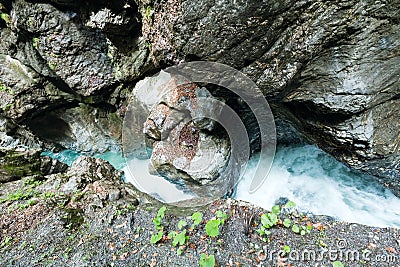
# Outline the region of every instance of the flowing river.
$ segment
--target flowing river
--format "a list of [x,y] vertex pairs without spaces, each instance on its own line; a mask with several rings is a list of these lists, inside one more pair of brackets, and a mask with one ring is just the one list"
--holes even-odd
[[[279,146],[272,167],[267,179],[259,190],[251,195],[248,191],[257,163],[257,155],[250,159],[247,169],[243,177],[239,182],[233,198],[247,201],[268,209],[281,198],[287,198],[297,203],[297,208],[301,211],[319,215],[328,215],[340,220],[380,227],[400,227],[400,199],[395,196],[387,189],[377,182],[373,177],[353,171],[315,146],[311,145]],[[175,188],[176,194],[165,195],[160,197],[170,202],[174,197],[185,198],[186,194],[178,190],[175,186],[161,178],[147,175],[148,161],[136,161],[135,166],[139,173],[134,173],[149,180],[153,187],[154,191],[168,187]],[[126,181],[134,181],[127,170],[125,159],[118,153],[108,152],[94,156],[108,161],[117,169],[124,170]],[[58,153],[46,152],[42,154],[50,156],[70,165],[81,154],[70,150],[65,150]],[[160,180],[163,186],[159,185]],[[162,195],[162,191],[157,194]]]

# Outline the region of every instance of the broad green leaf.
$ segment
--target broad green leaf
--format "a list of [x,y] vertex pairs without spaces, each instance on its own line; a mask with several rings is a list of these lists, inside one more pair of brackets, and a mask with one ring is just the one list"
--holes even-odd
[[166,207],[164,206],[162,207],[158,210],[157,217],[162,218],[165,216]]
[[335,267],[344,267],[344,266],[340,261],[336,261],[334,262],[333,262],[332,266]]
[[300,229],[298,225],[296,224],[295,223],[292,227],[292,231],[295,233],[300,233]]
[[178,223],[178,229],[180,230],[187,225],[187,222],[184,220],[180,220]]
[[272,213],[277,215],[280,214],[280,210],[281,211],[279,206],[278,205],[274,205],[271,210]]
[[175,237],[177,233],[175,231],[171,231],[168,235],[169,238],[173,239]]
[[153,222],[155,225],[156,226],[162,225],[161,224],[161,218],[159,217],[155,217],[153,220]]
[[180,256],[182,253],[183,251],[180,247],[177,251],[177,255]]
[[172,245],[174,246],[178,245],[178,244],[182,246],[183,245],[185,244],[186,240],[186,235],[185,237],[186,231],[186,229],[184,230],[180,233],[175,235],[174,239],[173,240]]
[[277,224],[278,220],[278,219],[277,215],[273,213],[269,213],[268,216],[271,222],[271,226],[273,226]]
[[215,237],[219,235],[219,230],[220,220],[211,220],[209,221],[208,221],[205,228],[206,230],[207,235],[209,235],[211,237]]
[[261,217],[261,223],[264,227],[269,228],[273,225],[269,218],[268,218],[267,214],[263,214]]
[[214,255],[207,256],[206,254],[202,253],[200,257],[200,259],[199,263],[200,267],[214,267],[215,265],[215,259]]
[[285,206],[285,207],[289,209],[292,208],[296,207],[296,204],[292,201],[290,201],[286,203]]
[[227,214],[223,212],[220,210],[218,210],[215,215],[216,215],[216,217],[220,219],[221,223],[221,224],[225,224],[224,223],[227,218]]
[[150,243],[151,242],[153,244],[154,244],[161,240],[163,236],[163,231],[159,231],[157,234],[153,234],[151,237]]
[[194,226],[199,225],[201,223],[203,215],[201,214],[203,213],[198,212],[194,212],[196,213],[193,213],[191,217],[193,221],[192,228],[194,228]]
[[283,222],[283,225],[287,228],[289,228],[291,224],[291,220],[287,218],[285,218]]

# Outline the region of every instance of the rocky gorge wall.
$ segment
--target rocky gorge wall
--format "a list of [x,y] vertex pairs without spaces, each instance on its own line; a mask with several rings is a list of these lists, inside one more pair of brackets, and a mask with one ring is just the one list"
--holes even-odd
[[[129,94],[139,80],[156,72],[164,67],[186,61],[199,60],[217,61],[234,67],[246,74],[258,85],[268,100],[277,120],[278,137],[294,130],[308,141],[314,143],[335,157],[353,167],[375,175],[400,197],[400,120],[399,115],[400,41],[400,1],[392,1],[242,1],[170,0],[157,2],[149,1],[67,1],[34,1],[1,1],[0,39],[0,123],[1,147],[14,147],[22,145],[39,148],[67,148],[90,152],[102,152],[120,148],[121,128]],[[217,96],[229,100],[233,97],[222,93]],[[294,134],[285,139],[281,138],[281,142],[295,139]],[[254,129],[253,120],[247,126]]]

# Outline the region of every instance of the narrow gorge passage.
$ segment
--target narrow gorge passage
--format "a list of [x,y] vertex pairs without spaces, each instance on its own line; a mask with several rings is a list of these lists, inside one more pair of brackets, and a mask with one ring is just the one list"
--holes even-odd
[[[274,161],[270,174],[260,189],[253,194],[249,193],[249,188],[257,162],[257,154],[250,159],[246,171],[237,186],[233,198],[247,201],[267,209],[283,200],[288,199],[294,201],[300,211],[316,215],[328,215],[338,220],[380,227],[400,227],[400,200],[389,190],[377,182],[375,178],[350,169],[313,145],[297,144],[298,145],[279,146]],[[145,192],[168,203],[190,198],[190,194],[186,194],[182,189],[158,176],[148,174],[149,160],[138,160],[134,162],[137,169],[136,177],[148,181],[149,188],[154,190]],[[125,171],[125,181],[137,184],[127,168],[125,159],[117,152],[109,152],[93,155],[108,161],[116,168]],[[48,155],[69,165],[82,154],[69,150],[65,150],[58,153],[46,152],[42,155]]]

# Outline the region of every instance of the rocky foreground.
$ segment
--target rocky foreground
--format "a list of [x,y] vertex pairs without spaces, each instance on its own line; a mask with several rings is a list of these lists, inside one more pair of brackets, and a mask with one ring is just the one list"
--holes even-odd
[[[400,2],[396,0],[356,0],[342,1],[338,0],[232,1],[187,0],[139,1],[128,0],[102,1],[44,0],[40,1],[18,0],[1,0],[0,8],[0,146],[24,145],[30,147],[50,148],[59,147],[81,151],[97,153],[120,148],[122,120],[129,103],[130,93],[138,82],[164,68],[178,63],[199,60],[223,63],[240,70],[255,82],[269,102],[277,123],[277,136],[289,138],[293,130],[349,166],[376,176],[382,184],[400,197],[399,81],[400,49]],[[208,87],[209,92],[225,101],[244,119],[251,140],[257,142],[257,124],[248,110],[243,109],[239,100],[226,92]],[[213,131],[211,138],[220,138]]]
[[[219,200],[207,206],[183,210],[167,206],[164,217],[153,223],[162,204],[137,191],[132,185],[121,182],[121,173],[104,160],[87,157],[81,157],[66,171],[48,175],[36,174],[0,184],[0,266],[199,266],[201,255],[214,256],[217,266],[340,266],[339,262],[346,266],[400,266],[400,229],[379,228],[341,222],[325,217],[306,216],[287,206],[281,206],[282,210],[275,225],[268,229],[271,234],[261,236],[257,231],[262,225],[260,217],[268,212],[250,204],[229,199]],[[217,226],[219,233],[214,237],[205,229],[208,221],[222,219],[226,213],[227,217],[222,225]],[[185,229],[187,238],[183,238],[180,243],[167,235],[172,231],[182,233]],[[162,229],[162,233],[156,243],[151,241],[152,235],[157,233],[156,224]],[[204,215],[196,224],[190,216],[195,212],[200,212]],[[294,223],[299,226],[299,234],[293,227]],[[292,224],[288,227],[285,219],[290,219]],[[185,220],[187,225],[178,221]]]

